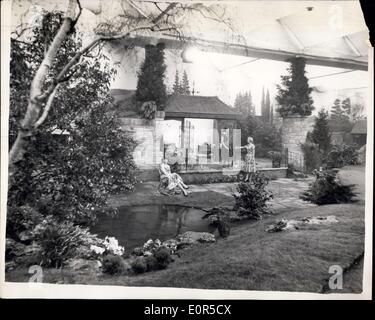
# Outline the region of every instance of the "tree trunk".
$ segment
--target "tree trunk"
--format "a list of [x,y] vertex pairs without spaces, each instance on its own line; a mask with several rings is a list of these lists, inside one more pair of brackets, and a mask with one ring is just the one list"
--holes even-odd
[[44,101],[40,98],[42,94],[42,88],[58,51],[68,36],[71,29],[73,27],[75,10],[77,4],[75,0],[69,0],[68,8],[66,12],[64,20],[60,28],[48,49],[48,50],[43,60],[36,73],[31,85],[29,102],[27,108],[25,116],[21,123],[17,137],[9,153],[9,185],[11,187],[16,163],[23,159],[26,150],[31,138],[34,133],[34,126],[38,119]]

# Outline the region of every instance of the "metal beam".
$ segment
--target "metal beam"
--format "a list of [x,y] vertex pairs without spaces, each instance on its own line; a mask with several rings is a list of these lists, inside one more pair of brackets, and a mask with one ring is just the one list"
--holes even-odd
[[194,46],[205,52],[213,52],[217,53],[242,56],[280,61],[286,61],[289,59],[297,56],[305,58],[307,64],[347,69],[367,71],[368,69],[368,62],[353,59],[341,58],[336,58],[320,56],[281,50],[256,47],[238,44],[221,42],[188,37],[183,37],[167,34],[163,34],[159,37],[139,36],[120,42],[124,45],[131,45],[143,47],[148,43],[163,42],[167,49],[183,50],[189,46]]

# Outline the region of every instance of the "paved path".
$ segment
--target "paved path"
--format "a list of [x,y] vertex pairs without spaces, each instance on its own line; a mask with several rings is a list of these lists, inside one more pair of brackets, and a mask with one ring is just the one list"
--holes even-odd
[[[206,208],[214,206],[225,205],[233,205],[234,202],[232,194],[236,192],[237,183],[221,183],[194,185],[189,185],[189,197],[184,197],[183,195],[173,196],[163,196],[157,190],[158,182],[146,182],[137,185],[134,191],[129,193],[115,196],[110,199],[110,205],[117,207],[127,205],[165,204],[176,204],[183,205]],[[300,193],[306,189],[308,185],[314,178],[310,178],[297,180],[284,178],[270,181],[268,188],[273,192],[274,198],[271,202],[272,208],[277,212],[294,209],[310,207],[315,205],[299,199]]]

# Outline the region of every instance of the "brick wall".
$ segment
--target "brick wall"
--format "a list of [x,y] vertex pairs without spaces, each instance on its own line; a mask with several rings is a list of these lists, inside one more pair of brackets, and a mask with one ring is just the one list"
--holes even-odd
[[297,169],[303,169],[304,165],[303,154],[301,149],[300,144],[305,142],[306,140],[307,133],[312,130],[314,122],[314,117],[300,117],[297,116],[293,117],[287,117],[283,118],[282,123],[282,144],[283,148],[287,148],[289,153],[288,158],[289,164],[293,164]]

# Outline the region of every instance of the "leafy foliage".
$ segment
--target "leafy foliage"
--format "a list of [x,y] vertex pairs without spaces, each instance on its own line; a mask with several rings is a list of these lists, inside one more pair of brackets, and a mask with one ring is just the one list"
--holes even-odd
[[37,225],[43,221],[43,216],[36,210],[27,205],[19,207],[9,207],[7,213],[7,219],[6,236],[17,241],[22,241],[21,236],[22,232],[26,232],[27,231],[31,232]]
[[140,110],[140,114],[144,119],[151,120],[155,118],[157,108],[155,102],[153,101],[142,102],[139,112]]
[[126,270],[125,265],[123,260],[120,256],[114,255],[106,255],[103,259],[102,265],[102,269],[103,273],[106,273],[112,275],[117,275],[122,274]]
[[239,125],[241,129],[241,140],[242,144],[247,143],[247,139],[249,136],[253,137],[256,151],[256,157],[268,157],[270,151],[281,151],[281,136],[279,132],[276,127],[269,123],[267,123],[255,116],[250,115],[245,119],[239,121]]
[[250,182],[240,182],[237,187],[238,195],[234,194],[235,203],[235,207],[239,212],[241,214],[248,216],[248,217],[257,219],[262,217],[262,215],[269,212],[268,204],[267,202],[273,198],[272,194],[268,189],[267,191],[268,180],[266,177],[258,173],[255,173]]
[[281,78],[282,84],[277,86],[278,92],[276,99],[279,105],[277,110],[282,117],[298,114],[302,116],[309,116],[314,109],[311,94],[312,88],[309,87],[308,80],[305,74],[305,70],[306,62],[304,58],[298,57],[289,60],[290,64],[288,71],[289,75],[283,76]]
[[147,261],[145,257],[137,257],[131,264],[131,266],[132,270],[136,273],[142,273],[146,272],[148,268],[147,263]]
[[177,95],[181,94],[182,95],[189,95],[191,94],[189,81],[188,76],[185,70],[184,70],[182,79],[180,82],[180,79],[178,71],[176,70],[175,76],[175,80],[173,86],[173,94]]
[[328,120],[328,112],[323,109],[323,110],[319,111],[318,115],[315,119],[313,130],[311,134],[311,139],[318,147],[321,152],[325,155],[326,155],[331,147],[331,137]]
[[[107,59],[99,50],[96,56],[85,56],[75,68],[75,73],[71,78],[60,86],[49,114],[45,122],[30,139],[29,147],[26,151],[24,160],[18,163],[14,183],[8,194],[8,206],[13,207],[29,205],[38,209],[44,216],[53,215],[58,220],[79,223],[95,217],[95,209],[105,205],[108,194],[125,190],[132,189],[135,182],[135,164],[131,155],[136,144],[122,128],[112,112],[113,102],[109,92],[109,83],[116,72],[103,62]],[[9,134],[10,146],[14,141],[19,127],[19,123],[26,109],[30,85],[32,79],[43,58],[45,47],[49,45],[62,22],[62,14],[58,12],[45,14],[43,26],[33,28],[29,42],[12,41],[10,87],[10,130]],[[51,67],[47,82],[51,82],[56,74],[61,68],[82,46],[81,36],[74,32],[63,45]]]
[[311,141],[307,140],[306,142],[300,145],[304,156],[305,166],[305,170],[309,173],[316,169],[318,169],[323,163],[323,156],[317,144],[316,144]]
[[146,45],[145,50],[145,59],[138,73],[138,80],[136,92],[136,100],[141,103],[153,101],[159,110],[164,110],[166,103],[167,96],[166,89],[164,82],[166,66],[164,62],[164,45],[161,43],[155,46],[151,45]]
[[346,203],[354,201],[355,194],[353,191],[354,185],[343,185],[337,177],[337,173],[331,170],[321,171],[315,170],[314,173],[316,176],[316,180],[310,185],[308,190],[304,192],[301,196],[303,200],[312,202],[319,205],[329,204]]
[[330,167],[337,167],[339,168],[348,165],[355,165],[359,163],[359,155],[355,145],[349,145],[343,144],[341,145],[334,145],[330,151],[327,156],[327,166]]
[[350,132],[353,126],[350,120],[350,116],[352,111],[351,103],[349,98],[346,99],[341,102],[339,98],[335,99],[332,107],[329,122],[329,126],[331,131],[334,132]]
[[78,256],[83,256],[88,257],[91,251],[89,246],[93,245],[100,244],[101,240],[94,235],[90,234],[87,228],[82,228],[73,224],[72,222],[57,222],[53,219],[49,218],[37,227],[36,234],[36,241],[40,244],[42,249],[41,256],[41,264],[50,267],[54,267],[56,268],[61,267],[64,262],[69,259]]

